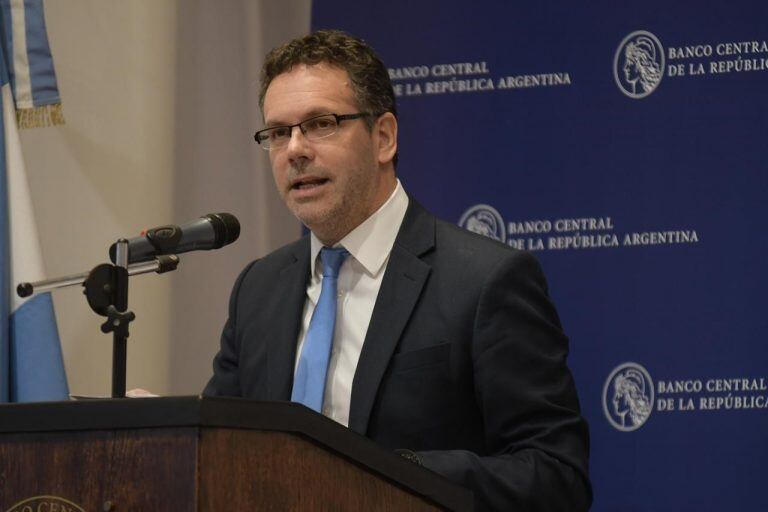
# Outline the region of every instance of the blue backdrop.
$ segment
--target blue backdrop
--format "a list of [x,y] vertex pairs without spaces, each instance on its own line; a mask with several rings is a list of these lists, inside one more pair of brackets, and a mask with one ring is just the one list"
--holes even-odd
[[366,39],[381,55],[395,81],[400,117],[400,177],[406,189],[435,214],[537,254],[549,279],[550,290],[571,341],[570,360],[592,436],[591,474],[595,493],[594,511],[768,511],[764,459],[768,453],[768,317],[765,313],[766,258],[768,74],[768,3],[761,1],[707,2],[574,2],[316,1],[313,8],[313,28],[341,28]]

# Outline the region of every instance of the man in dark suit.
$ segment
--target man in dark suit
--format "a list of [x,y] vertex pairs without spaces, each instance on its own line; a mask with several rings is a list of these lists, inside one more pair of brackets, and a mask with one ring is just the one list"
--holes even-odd
[[206,394],[302,402],[387,448],[404,451],[412,460],[474,490],[478,510],[587,510],[592,499],[587,472],[588,436],[566,360],[568,345],[535,258],[437,219],[406,195],[395,175],[397,128],[395,101],[386,68],[364,42],[337,31],[321,31],[285,44],[269,53],[262,75],[261,103],[266,128],[256,133],[257,142],[268,149],[277,187],[290,209],[312,231],[310,235],[250,264],[240,275],[232,293],[228,317]]

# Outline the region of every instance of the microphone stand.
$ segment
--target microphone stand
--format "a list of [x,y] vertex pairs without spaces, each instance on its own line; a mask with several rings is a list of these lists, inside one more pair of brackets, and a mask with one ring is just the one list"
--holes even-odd
[[129,325],[135,318],[135,314],[128,310],[128,276],[153,272],[160,274],[175,270],[180,261],[177,255],[167,255],[159,256],[152,261],[128,265],[128,240],[121,239],[116,242],[116,256],[114,265],[106,263],[96,266],[89,272],[30,283],[20,283],[17,287],[17,294],[21,297],[27,297],[33,294],[79,284],[83,285],[88,304],[94,312],[108,319],[100,326],[103,333],[113,332],[112,389],[112,398],[124,398],[126,389],[127,341],[129,334]]
[[[128,241],[124,239],[117,240],[115,264],[112,268],[112,284],[111,303],[107,307],[107,321],[100,327],[103,333],[113,332],[112,390],[112,398],[125,397],[127,372],[127,339],[129,335],[128,326],[135,318],[135,314],[127,310],[128,302]],[[97,282],[97,291],[100,284],[102,290],[109,290],[101,282]],[[86,284],[86,295],[89,288]]]

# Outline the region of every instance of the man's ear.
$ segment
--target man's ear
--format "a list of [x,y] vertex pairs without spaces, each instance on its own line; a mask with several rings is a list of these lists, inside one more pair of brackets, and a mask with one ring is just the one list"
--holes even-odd
[[379,164],[386,164],[392,162],[397,151],[397,134],[398,130],[397,121],[394,115],[390,112],[386,112],[377,119],[374,129],[377,136],[378,145],[377,150]]

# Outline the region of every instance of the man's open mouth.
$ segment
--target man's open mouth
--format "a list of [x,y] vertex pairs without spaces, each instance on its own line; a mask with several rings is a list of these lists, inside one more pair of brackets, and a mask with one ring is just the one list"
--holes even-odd
[[291,185],[291,189],[302,190],[314,188],[322,185],[328,182],[329,180],[325,178],[309,178],[298,180]]

